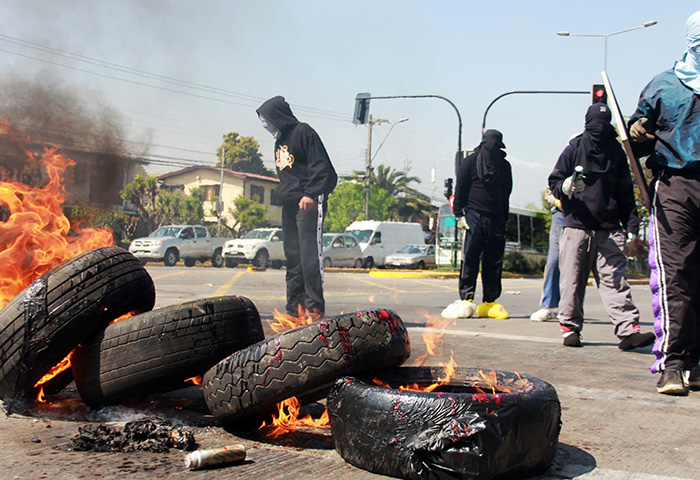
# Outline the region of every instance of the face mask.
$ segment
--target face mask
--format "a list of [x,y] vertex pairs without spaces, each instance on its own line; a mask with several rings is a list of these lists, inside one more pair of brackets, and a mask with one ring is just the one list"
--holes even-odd
[[263,128],[264,128],[272,135],[274,139],[278,139],[281,133],[279,129],[278,129],[273,125],[267,121],[264,117],[261,116],[259,117],[262,123]]

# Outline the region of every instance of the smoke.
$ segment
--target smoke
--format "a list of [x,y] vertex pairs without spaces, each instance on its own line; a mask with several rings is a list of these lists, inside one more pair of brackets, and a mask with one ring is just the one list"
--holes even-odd
[[25,132],[34,141],[45,142],[99,153],[121,155],[125,153],[125,139],[122,116],[106,104],[95,93],[83,90],[78,91],[68,86],[54,76],[43,73],[31,79],[14,76],[0,80],[0,116],[8,119],[13,128]]

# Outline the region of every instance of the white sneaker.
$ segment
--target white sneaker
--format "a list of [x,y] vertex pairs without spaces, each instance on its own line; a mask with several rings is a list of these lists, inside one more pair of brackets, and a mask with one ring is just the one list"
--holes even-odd
[[446,318],[469,318],[475,313],[476,307],[474,303],[468,300],[458,300],[453,302],[444,309],[441,313],[442,316]]
[[533,313],[530,317],[531,320],[536,322],[557,321],[558,309],[556,308],[548,308],[544,307]]

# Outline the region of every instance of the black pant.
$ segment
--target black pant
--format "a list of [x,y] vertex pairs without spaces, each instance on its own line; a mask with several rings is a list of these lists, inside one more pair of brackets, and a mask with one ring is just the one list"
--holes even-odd
[[465,217],[469,226],[463,243],[462,262],[459,283],[459,291],[461,300],[473,300],[475,296],[476,284],[479,271],[479,263],[481,262],[482,270],[483,302],[493,302],[500,296],[502,289],[501,282],[503,258],[505,246],[505,219],[501,216],[494,216],[482,214],[469,209]]
[[321,241],[322,225],[326,204],[323,196],[320,196],[321,204],[316,200],[314,207],[305,211],[300,211],[297,204],[288,204],[282,206],[282,222],[284,250],[287,262],[286,271],[286,278],[287,298],[286,309],[288,314],[296,316],[299,312],[299,306],[304,307],[308,312],[324,316],[325,312],[325,304],[323,292],[322,247]]
[[649,261],[651,269],[650,287],[652,292],[652,304],[654,315],[654,326],[657,339],[653,349],[657,359],[650,369],[654,373],[668,369],[688,370],[697,366],[700,359],[700,248],[700,174],[673,174],[670,170],[658,174],[651,186],[653,196],[650,229],[650,248]]

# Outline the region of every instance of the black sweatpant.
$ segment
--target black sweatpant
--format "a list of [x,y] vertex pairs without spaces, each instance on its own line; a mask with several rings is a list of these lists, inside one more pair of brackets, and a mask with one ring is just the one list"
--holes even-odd
[[669,369],[690,370],[699,364],[700,356],[700,174],[672,174],[670,169],[658,174],[651,186],[652,206],[649,241],[649,262],[651,269],[650,286],[652,293],[652,304],[654,315],[654,327],[657,338],[653,348],[656,360],[650,369],[654,373]]
[[286,310],[288,314],[297,316],[300,305],[311,313],[323,316],[325,312],[322,257],[322,226],[326,205],[324,196],[322,195],[316,199],[314,208],[304,211],[300,211],[297,204],[283,204],[282,211],[283,244],[287,263],[286,270],[286,281],[287,297]]
[[494,302],[501,294],[502,289],[501,282],[503,259],[505,244],[505,219],[501,216],[493,216],[480,213],[472,210],[468,210],[465,218],[470,228],[466,233],[463,244],[462,261],[459,283],[460,300],[474,300],[480,262],[483,290],[483,302]]

